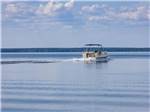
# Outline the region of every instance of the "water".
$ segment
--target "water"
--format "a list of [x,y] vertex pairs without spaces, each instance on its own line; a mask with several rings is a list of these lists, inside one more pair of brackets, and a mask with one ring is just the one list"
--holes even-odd
[[3,53],[2,56],[2,112],[135,112],[149,112],[149,74],[149,63],[150,59],[149,55],[141,53],[137,53],[133,54],[129,53],[111,53],[109,62],[105,63],[84,62],[80,54],[81,53]]

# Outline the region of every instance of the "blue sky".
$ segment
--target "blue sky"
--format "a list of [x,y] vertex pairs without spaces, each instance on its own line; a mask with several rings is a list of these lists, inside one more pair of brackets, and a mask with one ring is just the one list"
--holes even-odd
[[8,47],[12,48],[17,47],[82,47],[86,43],[100,43],[107,47],[148,47],[150,42],[149,35],[149,29],[150,13],[149,2],[128,2],[124,2],[112,1],[106,2],[94,1],[96,2],[84,1],[85,2],[71,0],[63,1],[49,0],[51,1],[43,1],[45,2],[37,1],[28,2],[26,1],[13,1],[15,2],[3,1],[2,4],[2,47]]

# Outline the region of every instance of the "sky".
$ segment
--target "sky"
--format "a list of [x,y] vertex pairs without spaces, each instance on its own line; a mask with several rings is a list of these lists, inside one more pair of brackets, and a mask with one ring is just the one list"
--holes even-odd
[[96,1],[77,1],[73,0],[57,1],[59,0],[40,1],[36,0],[32,1],[8,1],[4,0],[6,1],[2,1],[1,10],[2,21],[1,19],[2,27],[2,48],[17,48],[56,47],[81,47],[88,43],[100,43],[106,47],[150,47],[150,38],[149,36],[150,28],[149,24],[150,20],[150,9],[148,1],[129,1],[122,2],[116,1],[107,1],[107,2],[95,0]]

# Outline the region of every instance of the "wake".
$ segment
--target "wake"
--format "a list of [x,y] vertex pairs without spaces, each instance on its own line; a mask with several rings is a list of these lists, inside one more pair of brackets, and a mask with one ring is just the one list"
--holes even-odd
[[15,60],[17,59],[13,60],[8,60],[4,59],[6,60],[1,60],[1,62],[0,60],[1,64],[15,64],[28,63],[36,64],[37,62],[37,64],[40,63],[53,63],[66,62],[80,62],[85,60],[82,58],[71,58],[69,59],[23,59]]

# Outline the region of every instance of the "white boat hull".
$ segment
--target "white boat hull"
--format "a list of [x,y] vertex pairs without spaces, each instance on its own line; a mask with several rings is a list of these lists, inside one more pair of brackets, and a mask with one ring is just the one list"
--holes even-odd
[[84,61],[90,61],[103,62],[107,62],[109,60],[108,57],[102,58],[93,58],[89,57],[91,58],[85,58]]
[[96,57],[95,60],[97,62],[107,62],[108,61],[108,57]]
[[103,52],[101,55],[94,56],[88,57],[86,56],[87,52],[85,53],[83,53],[83,57],[85,61],[89,61],[102,62],[107,62],[109,60],[108,55],[108,54]]

